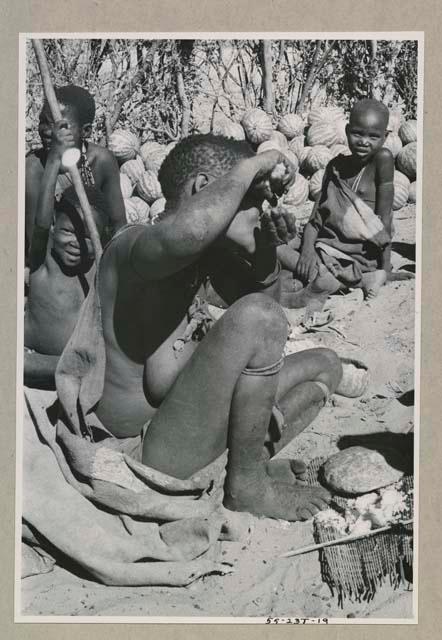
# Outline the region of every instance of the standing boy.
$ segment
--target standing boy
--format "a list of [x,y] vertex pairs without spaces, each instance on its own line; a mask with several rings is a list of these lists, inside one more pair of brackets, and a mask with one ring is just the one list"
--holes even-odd
[[[105,208],[108,219],[105,223],[115,231],[126,222],[123,198],[121,192],[119,171],[116,159],[110,151],[87,140],[90,136],[95,113],[95,101],[87,90],[75,85],[68,85],[55,90],[62,116],[68,125],[73,137],[73,145],[81,151],[79,170],[85,185],[99,189],[105,196]],[[43,147],[32,152],[26,157],[25,216],[26,255],[28,255],[36,212],[41,183],[52,142],[52,133],[54,124],[48,103],[45,102],[40,114],[39,125],[39,132]],[[60,164],[55,191],[55,199],[60,199],[63,191],[71,185],[69,174],[64,172]]]

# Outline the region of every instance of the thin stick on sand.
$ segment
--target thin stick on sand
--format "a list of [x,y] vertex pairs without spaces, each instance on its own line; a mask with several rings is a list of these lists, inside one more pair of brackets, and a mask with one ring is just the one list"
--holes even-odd
[[410,524],[414,521],[411,519],[392,524],[372,530],[368,532],[357,534],[352,534],[333,540],[307,546],[297,549],[289,551],[278,557],[282,558],[288,558],[319,550],[328,547],[347,543],[356,540],[372,536],[390,530],[395,527],[402,525],[406,525]]
[[[77,165],[76,163],[77,157],[73,164],[67,160],[72,154],[72,150],[69,149],[64,155],[62,161],[67,167],[83,213],[85,222],[91,239],[96,261],[98,262],[102,253],[102,246],[92,213]],[[32,39],[32,45],[35,53],[42,78],[45,96],[52,114],[54,121],[60,121],[62,117],[57,98],[55,94],[45,53],[42,40]],[[68,155],[64,163],[66,153]]]

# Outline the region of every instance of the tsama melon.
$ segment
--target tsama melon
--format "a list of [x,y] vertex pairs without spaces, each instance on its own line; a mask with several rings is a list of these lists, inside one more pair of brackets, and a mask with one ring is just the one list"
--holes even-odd
[[246,138],[253,144],[258,145],[271,138],[273,131],[271,119],[263,110],[255,108],[256,109],[250,109],[244,113],[241,122],[241,124],[245,132]]
[[396,133],[398,133],[399,130],[401,125],[402,115],[400,111],[398,110],[394,110],[390,109],[389,114],[389,119],[387,127],[387,130]]
[[306,137],[307,145],[312,146],[322,145],[329,147],[337,143],[338,139],[337,131],[333,122],[319,122],[314,124],[308,129]]
[[298,173],[296,177],[295,181],[284,196],[283,199],[283,204],[290,206],[300,206],[306,202],[308,198],[309,192],[309,185],[308,180]]
[[346,128],[348,123],[344,116],[343,117],[338,119],[335,123],[335,127],[337,132],[337,140],[338,144],[342,144],[347,145],[347,137]]
[[275,139],[273,138],[271,139],[266,141],[260,144],[257,149],[257,153],[261,153],[270,150],[275,150],[275,149],[282,152],[282,149],[279,142]]
[[402,148],[402,144],[401,139],[397,133],[391,132],[387,135],[385,142],[383,146],[391,151],[394,158],[398,155]]
[[134,187],[130,179],[127,174],[121,173],[120,174],[120,186],[123,199],[127,199],[131,197],[133,190]]
[[403,173],[413,182],[416,178],[417,147],[417,142],[411,142],[403,147],[403,148],[399,153],[396,159],[396,165],[399,170]]
[[293,166],[295,171],[298,171],[299,167],[299,162],[298,158],[294,152],[289,149],[286,149],[281,152],[289,159],[289,160]]
[[120,168],[120,172],[127,175],[131,181],[134,186],[138,182],[145,170],[144,164],[141,156],[137,156],[135,159],[124,162]]
[[278,123],[278,129],[289,141],[296,137],[302,135],[305,127],[305,123],[303,119],[297,114],[290,113],[281,117]]
[[150,170],[157,174],[163,162],[169,151],[167,146],[163,145],[155,149],[151,149],[153,150],[144,157],[144,163],[146,170]]
[[324,176],[325,169],[320,169],[313,174],[309,182],[309,195],[312,200],[316,200],[321,192],[322,184]]
[[415,181],[410,184],[408,200],[411,203],[416,203],[416,181]]
[[409,196],[410,182],[406,175],[405,175],[399,171],[395,170],[394,175],[394,189],[393,210],[397,210],[401,208],[406,205]]
[[319,122],[335,122],[341,119],[341,120],[345,118],[345,114],[341,108],[334,106],[330,106],[328,107],[317,107],[312,109],[308,115],[308,124],[311,125],[315,124]]
[[150,218],[153,223],[158,217],[158,216],[164,212],[166,202],[165,198],[160,198],[154,202],[150,207]]
[[156,141],[148,140],[141,145],[140,150],[140,154],[144,164],[152,153],[163,147],[164,146],[157,142]]
[[131,132],[123,129],[118,129],[113,132],[109,138],[108,145],[109,150],[113,153],[119,162],[121,164],[129,160],[134,159],[140,150],[140,145],[137,136]]
[[304,170],[304,166],[306,159],[312,148],[313,147],[308,146],[304,146],[300,151],[298,155],[301,170]]
[[280,146],[281,149],[287,149],[288,147],[288,141],[284,134],[279,131],[273,131],[272,135],[270,139],[270,140],[274,140],[278,142]]
[[141,178],[137,184],[136,188],[138,195],[150,205],[151,204],[163,196],[161,189],[161,186],[156,175],[153,171],[148,170],[143,173]]
[[347,145],[341,144],[334,144],[330,149],[330,151],[332,155],[332,157],[335,157],[341,154],[344,155],[351,155],[351,152]]
[[324,169],[332,158],[330,150],[326,146],[320,145],[314,146],[316,147],[311,147],[305,158],[305,159],[302,165],[303,170],[309,175],[312,175],[320,169]]
[[303,134],[292,139],[289,144],[289,149],[295,153],[299,159],[301,151],[304,147],[305,140]]
[[240,123],[233,122],[225,118],[214,123],[213,132],[214,134],[241,141],[241,140],[245,140],[245,133],[243,128]]
[[417,120],[408,120],[402,124],[399,130],[399,136],[403,144],[406,145],[412,142],[417,142]]
[[149,205],[143,200],[135,196],[124,200],[125,209],[127,222],[133,224],[140,223],[145,224],[149,223]]

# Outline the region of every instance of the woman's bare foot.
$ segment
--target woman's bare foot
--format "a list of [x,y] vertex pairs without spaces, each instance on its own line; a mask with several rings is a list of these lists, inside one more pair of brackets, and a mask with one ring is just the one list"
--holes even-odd
[[331,499],[330,493],[321,487],[312,487],[296,483],[288,483],[275,480],[268,475],[261,465],[258,469],[244,470],[234,478],[230,477],[226,483],[224,504],[226,508],[235,511],[246,511],[259,516],[263,516],[291,521],[308,520],[321,510],[326,509]]
[[299,459],[277,458],[273,458],[266,463],[266,469],[268,476],[277,481],[288,483],[305,483],[307,472],[307,466],[303,461]]
[[362,280],[362,287],[366,298],[371,299],[377,296],[382,286],[386,283],[387,279],[387,272],[384,270],[377,270],[373,272],[364,273]]

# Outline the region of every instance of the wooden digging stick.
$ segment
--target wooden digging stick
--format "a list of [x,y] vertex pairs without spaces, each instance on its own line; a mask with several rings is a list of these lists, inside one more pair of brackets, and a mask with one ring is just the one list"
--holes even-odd
[[[65,162],[67,167],[84,216],[84,220],[90,236],[95,256],[97,264],[102,254],[102,248],[100,239],[79,171],[76,163]],[[42,40],[32,39],[32,44],[37,60],[43,83],[44,91],[54,121],[60,121],[62,117],[57,98],[55,94],[45,53]],[[63,157],[70,151],[68,150]]]
[[289,551],[278,557],[283,558],[287,558],[296,556],[318,550],[323,548],[347,543],[356,540],[372,536],[390,530],[395,526],[411,524],[414,520],[410,519],[368,531],[370,532],[358,534],[351,534],[337,539],[316,544]]

